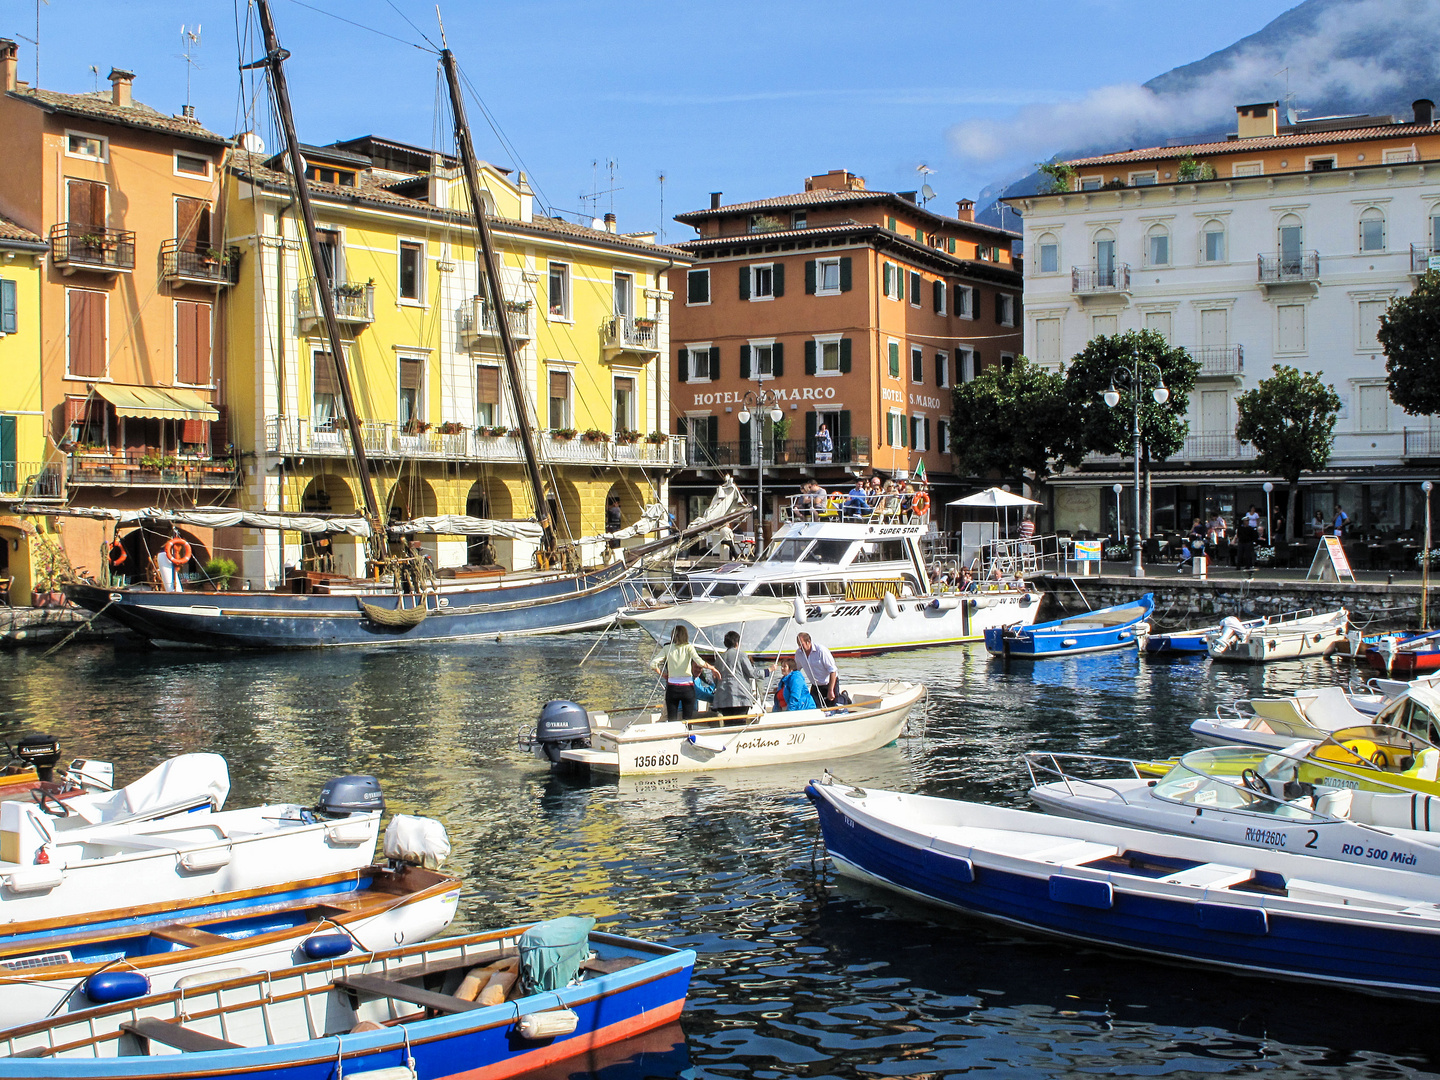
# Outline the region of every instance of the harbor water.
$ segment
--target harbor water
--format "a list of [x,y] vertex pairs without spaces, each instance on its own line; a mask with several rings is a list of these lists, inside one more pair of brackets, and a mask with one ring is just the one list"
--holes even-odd
[[[466,880],[459,927],[479,928],[571,913],[592,913],[604,928],[694,948],[699,955],[681,1040],[669,1030],[601,1059],[546,1071],[557,1078],[590,1068],[606,1078],[655,1076],[784,1078],[991,1075],[1397,1077],[1440,1072],[1440,1039],[1430,1006],[1099,953],[976,923],[837,880],[817,847],[818,829],[801,789],[816,767],[588,784],[565,782],[514,750],[517,730],[531,727],[544,701],[567,697],[596,708],[643,703],[650,693],[639,632],[613,632],[420,649],[198,657],[97,645],[0,655],[0,736],[45,730],[62,738],[65,755],[110,758],[122,783],[176,752],[216,750],[231,762],[231,805],[312,799],[329,776],[359,771],[381,776],[390,810],[432,815],[446,823],[456,850],[449,865]],[[1326,659],[1256,669],[1110,655],[1003,667],[974,645],[843,661],[842,676],[916,679],[930,685],[928,709],[898,744],[832,767],[846,781],[1023,807],[1026,778],[1016,756],[1037,748],[1151,757],[1190,749],[1189,720],[1240,697],[1348,680],[1349,667]]]

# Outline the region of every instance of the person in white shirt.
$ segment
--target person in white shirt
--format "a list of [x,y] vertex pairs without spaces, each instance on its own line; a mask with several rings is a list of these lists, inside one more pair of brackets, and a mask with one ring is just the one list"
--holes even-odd
[[803,632],[797,635],[797,648],[794,657],[797,668],[804,673],[823,700],[822,704],[829,705],[835,704],[838,691],[838,673],[832,653],[823,646],[815,644],[810,634]]

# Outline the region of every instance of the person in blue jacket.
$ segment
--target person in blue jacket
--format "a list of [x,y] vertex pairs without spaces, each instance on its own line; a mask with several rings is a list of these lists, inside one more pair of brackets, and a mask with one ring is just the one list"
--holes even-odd
[[776,711],[794,711],[817,708],[806,674],[796,669],[793,657],[785,656],[780,658],[781,676],[776,692]]

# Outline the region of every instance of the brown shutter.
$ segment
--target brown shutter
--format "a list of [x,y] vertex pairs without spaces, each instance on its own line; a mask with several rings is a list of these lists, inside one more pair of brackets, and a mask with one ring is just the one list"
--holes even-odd
[[68,185],[68,208],[67,219],[72,225],[85,229],[104,228],[106,221],[106,185],[80,180],[69,180]]
[[209,385],[211,381],[211,339],[212,305],[198,302],[195,306],[195,355],[196,385]]
[[422,369],[424,361],[413,359],[402,359],[400,361],[400,389],[421,390]]
[[186,301],[176,301],[177,364],[177,381],[183,384],[199,384],[197,358],[198,346],[196,309],[201,305]]
[[624,378],[616,378],[614,382],[616,392],[627,392],[633,394],[635,391],[635,382],[633,378],[626,377]]
[[188,419],[183,422],[181,441],[186,444],[206,444],[208,440],[209,421],[194,419]]
[[181,242],[182,250],[193,252],[206,252],[211,247],[210,226],[210,207],[204,200],[181,197],[176,199],[176,217],[177,237]]
[[229,445],[228,430],[228,405],[216,403],[214,407],[218,414],[218,419],[211,425],[212,449],[219,452]]
[[105,374],[105,355],[104,351],[106,298],[104,294],[76,290],[69,293],[69,375],[78,378],[102,378]]
[[499,405],[499,371],[498,367],[478,366],[477,371],[477,402]]
[[549,398],[568,398],[568,376],[566,372],[560,371],[549,371]]
[[338,395],[338,384],[330,354],[323,352],[316,352],[314,356],[314,394],[319,395]]

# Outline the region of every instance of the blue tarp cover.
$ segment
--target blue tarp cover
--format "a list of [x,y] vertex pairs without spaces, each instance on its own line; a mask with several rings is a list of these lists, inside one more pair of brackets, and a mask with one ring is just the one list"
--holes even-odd
[[590,917],[568,916],[537,923],[522,934],[519,945],[521,983],[527,993],[551,991],[565,987],[573,981],[590,952],[588,936],[596,921]]

